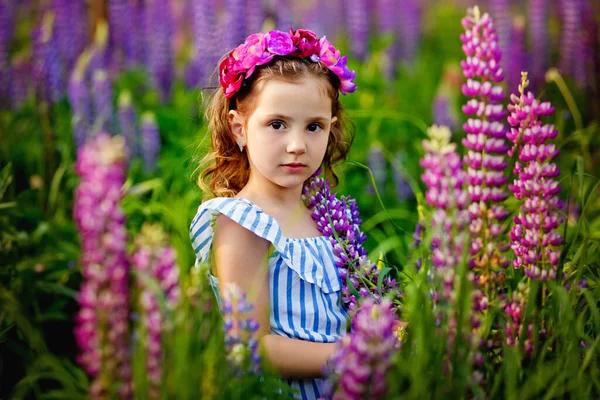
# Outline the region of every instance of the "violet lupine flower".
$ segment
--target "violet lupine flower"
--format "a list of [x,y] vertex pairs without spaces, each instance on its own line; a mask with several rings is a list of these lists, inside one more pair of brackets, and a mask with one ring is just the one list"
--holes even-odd
[[132,3],[128,0],[108,0],[107,11],[108,11],[109,31],[109,45],[111,49],[111,53],[112,63],[116,69],[116,71],[121,71],[126,64],[126,58],[125,51],[128,33],[128,28],[130,27],[132,14]]
[[351,54],[360,61],[364,61],[366,57],[367,53],[369,30],[369,25],[368,0],[355,0],[352,5],[346,5],[346,15],[350,49]]
[[113,95],[112,86],[107,73],[105,70],[96,70],[92,78],[93,100],[95,115],[95,120],[92,134],[94,137],[97,130],[111,133],[115,133],[112,100]]
[[498,60],[504,70],[507,71],[511,61],[509,57],[509,45],[512,41],[511,35],[512,29],[510,6],[511,0],[490,0],[489,5],[490,15],[493,16],[494,24],[497,36],[497,45],[504,56],[503,58]]
[[161,101],[166,102],[170,96],[174,75],[173,42],[173,38],[175,31],[174,21],[170,0],[154,0],[148,7],[146,26],[148,37],[148,67],[155,86],[158,91]]
[[41,25],[33,30],[32,34],[34,69],[34,77],[38,88],[43,99],[52,103],[56,103],[61,99],[65,92],[65,82],[63,78],[63,67],[56,42],[55,19],[53,12],[46,12],[42,19]]
[[546,69],[548,67],[549,53],[548,16],[548,9],[549,5],[547,0],[528,0],[528,15],[529,35],[530,43],[536,44],[531,47],[532,59],[530,70],[532,75],[532,82],[536,88],[543,83]]
[[290,0],[275,0],[273,5],[273,9],[275,16],[275,24],[277,29],[285,32],[289,32],[289,30],[293,25],[292,12],[292,8],[290,5]]
[[81,1],[59,0],[53,0],[53,9],[56,15],[56,41],[58,50],[66,73],[70,73],[78,57],[84,49],[87,42],[88,34],[87,19],[85,3]]
[[[375,263],[371,263],[367,257],[368,253],[361,244],[367,239],[360,229],[361,222],[356,202],[353,198],[342,196],[339,200],[332,191],[328,181],[319,177],[322,169],[318,169],[304,184],[302,196],[305,203],[312,212],[312,217],[317,224],[317,228],[321,233],[329,238],[333,246],[333,250],[342,284],[342,300],[350,314],[354,314],[357,309],[358,300],[351,287],[355,289],[360,297],[370,297],[379,302],[385,293],[397,293],[397,281],[388,275],[383,278],[381,288],[377,289],[380,271]],[[340,241],[336,240],[336,234]]]
[[103,133],[78,150],[76,170],[82,181],[75,191],[74,215],[81,241],[81,257],[83,282],[77,299],[81,307],[76,317],[75,337],[80,350],[78,361],[93,379],[90,389],[90,397],[95,398],[117,397],[122,398],[132,398],[130,355],[128,347],[129,336],[128,319],[128,281],[129,271],[126,252],[127,238],[124,214],[119,204],[123,196],[122,187],[126,176],[124,144],[121,137],[112,137]]
[[224,39],[225,50],[229,51],[245,41],[246,35],[246,9],[244,0],[224,0],[224,8],[226,15],[220,27],[221,34]]
[[449,90],[443,88],[438,90],[434,98],[433,109],[432,111],[434,124],[441,126],[447,126],[451,132],[458,128],[458,119],[456,113],[452,109],[451,95]]
[[405,159],[405,154],[402,152],[400,152],[395,155],[395,162],[392,167],[397,199],[401,202],[409,200],[414,198],[414,194],[410,185],[406,178],[401,168]]
[[186,85],[188,89],[192,89],[199,85],[206,85],[208,82],[208,76],[210,73],[210,66],[215,65],[222,49],[218,42],[219,39],[216,34],[217,23],[214,0],[198,0],[192,2],[191,6],[192,18],[192,23],[195,49],[186,74]]
[[528,55],[525,48],[526,43],[525,32],[525,20],[523,16],[518,16],[513,19],[512,32],[512,39],[509,48],[509,55],[510,63],[507,76],[507,89],[509,93],[517,92],[521,79],[521,71],[525,70],[529,64]]
[[125,91],[120,94],[118,102],[118,115],[119,129],[120,133],[124,138],[129,157],[132,158],[138,154],[137,139],[137,129],[136,125],[137,121],[137,117],[135,109],[133,106],[130,92]]
[[85,80],[86,70],[89,64],[91,53],[86,50],[80,55],[72,72],[69,81],[67,91],[67,96],[71,107],[72,115],[72,123],[73,135],[75,146],[78,150],[84,144],[91,132],[93,121],[93,107],[87,83]]
[[246,36],[254,33],[261,32],[263,25],[265,17],[264,9],[262,4],[262,0],[246,0]]
[[577,43],[577,52],[580,56],[579,61],[575,63],[574,77],[576,82],[580,88],[591,87],[600,83],[595,81],[600,74],[596,73],[600,70],[600,42],[598,38],[599,33],[598,24],[594,10],[590,2],[586,0],[582,0],[582,24],[580,32],[581,38]]
[[580,35],[581,23],[582,22],[580,4],[580,0],[560,0],[562,19],[562,29],[560,45],[560,55],[559,68],[562,75],[573,76],[574,69],[576,64],[581,62],[576,52],[578,47],[578,43],[581,39]]
[[150,112],[147,112],[141,115],[140,131],[141,154],[145,171],[148,173],[152,172],[155,168],[157,163],[161,147],[159,127],[158,126],[154,114]]
[[561,187],[555,179],[560,173],[559,169],[551,160],[559,154],[556,144],[546,143],[558,135],[553,125],[543,125],[539,118],[551,115],[554,109],[549,102],[539,102],[531,92],[524,93],[528,85],[527,73],[523,73],[522,83],[519,88],[520,96],[511,95],[512,104],[508,106],[511,113],[507,120],[513,127],[506,136],[515,144],[508,154],[517,152],[519,161],[515,164],[514,172],[518,177],[509,187],[518,200],[524,200],[518,216],[514,217],[514,224],[510,232],[511,246],[516,256],[513,264],[515,268],[522,268],[529,278],[542,280],[555,279],[560,253],[559,247],[564,241],[558,230],[564,219],[559,212],[565,207],[558,197]]
[[131,14],[129,26],[129,28],[132,32],[126,35],[124,45],[126,65],[129,68],[137,66],[141,66],[146,64],[146,50],[148,47],[148,42],[147,35],[148,30],[146,27],[147,20],[146,16],[147,10],[147,2],[139,0],[129,5]]
[[[526,304],[529,293],[529,288],[525,283],[520,282],[516,290],[512,294],[512,300],[505,305],[504,309],[507,319],[504,333],[506,337],[506,345],[513,347],[517,347],[519,344],[519,337],[522,331],[524,315],[526,308]],[[526,357],[531,357],[534,349],[533,336],[533,325],[531,322],[528,327],[524,341],[524,349]]]
[[[371,148],[367,156],[367,164],[370,169],[373,176],[373,182],[369,182],[367,191],[371,194],[375,194],[375,189],[372,184],[374,184],[379,192],[383,192],[387,178],[386,161],[383,151],[382,147],[379,143],[375,143]],[[370,175],[368,180],[370,181]]]
[[405,61],[408,65],[412,65],[416,56],[419,44],[419,40],[421,33],[421,27],[419,1],[414,0],[405,0],[401,6],[397,28],[398,30],[399,58]]
[[30,95],[32,87],[31,83],[32,67],[32,60],[24,53],[13,58],[10,74],[11,75],[10,90],[9,96],[11,108],[15,110],[21,107],[26,102]]
[[9,45],[12,39],[14,24],[14,12],[13,7],[4,1],[0,1],[0,107],[8,104],[10,98],[11,76],[10,53]]
[[96,70],[108,70],[108,57],[109,53],[108,48],[108,24],[102,20],[97,23],[94,41],[89,50],[90,54],[90,58],[88,66],[85,73],[85,81],[92,82],[94,74]]
[[229,282],[225,288],[223,297],[221,300],[221,305],[223,316],[223,325],[225,336],[225,343],[227,350],[227,358],[235,374],[238,375],[249,372],[256,373],[260,372],[260,356],[258,350],[258,341],[256,337],[256,333],[259,327],[259,323],[248,315],[253,309],[253,306],[246,301],[246,295],[237,284]]
[[[148,278],[154,279],[162,291],[167,309],[173,311],[178,304],[181,294],[179,286],[179,272],[176,262],[175,250],[168,245],[167,239],[161,227],[156,225],[144,224],[139,235],[135,239],[136,250],[131,259],[131,264],[138,274],[143,274]],[[145,346],[147,375],[149,383],[149,398],[154,399],[160,398],[161,385],[163,375],[162,362],[163,364],[162,339],[172,333],[172,325],[168,323],[159,305],[157,295],[141,276],[136,282],[140,292],[141,319],[145,338],[143,342]]]
[[[373,399],[382,399],[387,390],[386,375],[392,363],[391,359],[397,347],[397,338],[394,334],[394,325],[397,319],[392,307],[392,302],[387,298],[382,299],[378,305],[373,299],[367,298],[361,302],[360,309],[352,320],[352,332],[344,337],[337,343],[335,352],[329,362],[332,373],[329,379],[331,388],[324,388],[324,392],[334,400]],[[332,393],[328,393],[329,389],[334,389]]]
[[502,230],[500,223],[508,214],[501,204],[508,196],[504,188],[508,179],[503,172],[508,163],[504,156],[509,148],[504,141],[505,129],[501,121],[507,115],[501,102],[504,98],[504,91],[499,84],[504,78],[500,62],[502,56],[493,24],[487,12],[481,16],[478,7],[467,10],[467,16],[461,21],[466,32],[460,36],[467,59],[460,62],[467,81],[462,87],[462,93],[471,99],[461,109],[469,117],[463,128],[467,134],[462,143],[468,151],[463,159],[468,173],[470,204],[468,208],[471,221],[470,228],[472,239],[470,249],[470,267],[481,271],[480,276],[486,284],[487,296],[493,294],[494,278],[494,269],[508,267],[509,261],[503,254],[507,248],[505,244],[496,242]]

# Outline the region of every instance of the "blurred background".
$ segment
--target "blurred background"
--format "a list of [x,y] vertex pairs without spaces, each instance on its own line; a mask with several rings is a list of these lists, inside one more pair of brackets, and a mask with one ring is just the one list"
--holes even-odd
[[[189,224],[203,195],[196,185],[198,161],[210,143],[203,119],[202,97],[219,88],[213,73],[220,58],[252,33],[272,29],[307,28],[325,36],[349,58],[350,69],[356,69],[358,90],[342,99],[355,126],[356,138],[348,163],[340,167],[338,192],[357,198],[371,254],[388,256],[392,263],[406,263],[414,225],[418,222],[417,199],[421,192],[419,159],[426,128],[434,123],[450,126],[457,142],[463,137],[462,82],[461,20],[467,7],[477,4],[492,16],[499,36],[508,93],[516,93],[522,71],[528,71],[532,90],[557,108],[554,117],[561,149],[560,166],[569,171],[579,155],[588,174],[599,175],[600,73],[599,33],[600,3],[592,0],[455,0],[295,0],[0,0],[0,257],[1,375],[0,398],[26,374],[28,362],[41,350],[74,360],[76,356],[72,316],[77,309],[75,298],[81,278],[79,240],[72,217],[73,191],[78,181],[74,168],[78,148],[101,132],[123,135],[128,152],[128,172],[123,203],[129,232],[138,232],[144,221],[159,222],[169,235],[181,268],[187,270],[195,261],[188,234]],[[22,320],[12,320],[17,310]],[[557,74],[545,75],[553,67]]]

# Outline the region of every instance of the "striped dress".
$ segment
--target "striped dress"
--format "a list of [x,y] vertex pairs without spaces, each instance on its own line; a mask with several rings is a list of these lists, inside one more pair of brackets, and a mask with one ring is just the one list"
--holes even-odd
[[[218,213],[223,214],[260,237],[269,241],[275,249],[269,259],[270,307],[270,330],[272,334],[313,342],[332,343],[341,338],[345,333],[348,316],[342,307],[341,296],[341,282],[339,278],[331,243],[326,236],[295,239],[284,236],[276,220],[250,201],[242,198],[215,198],[201,204],[190,228],[191,240],[197,259],[197,265],[208,261],[214,231],[213,227]],[[288,384],[300,392],[302,399],[319,399],[322,379],[287,379]],[[219,283],[217,278],[210,275],[211,284],[218,300]]]

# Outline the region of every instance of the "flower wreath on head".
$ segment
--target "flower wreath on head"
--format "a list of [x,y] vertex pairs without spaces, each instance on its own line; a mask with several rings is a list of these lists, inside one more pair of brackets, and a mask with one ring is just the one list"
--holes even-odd
[[244,43],[232,50],[219,66],[219,80],[226,98],[230,98],[238,92],[242,86],[244,80],[252,75],[256,67],[268,63],[276,56],[282,56],[295,57],[314,62],[320,62],[335,74],[340,80],[339,90],[343,95],[356,91],[356,86],[353,82],[356,75],[355,71],[347,69],[347,56],[342,57],[339,51],[324,37],[318,39],[315,33],[309,30],[301,29],[296,30],[290,29],[290,33],[274,30],[265,33],[258,33],[248,36]]

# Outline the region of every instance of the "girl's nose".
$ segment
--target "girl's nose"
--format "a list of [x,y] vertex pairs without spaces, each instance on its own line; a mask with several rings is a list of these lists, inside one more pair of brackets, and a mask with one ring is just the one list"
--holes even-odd
[[297,132],[293,131],[289,133],[289,138],[287,146],[287,151],[290,153],[299,154],[303,154],[306,150],[306,145],[304,136],[303,132]]

